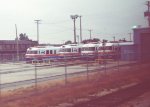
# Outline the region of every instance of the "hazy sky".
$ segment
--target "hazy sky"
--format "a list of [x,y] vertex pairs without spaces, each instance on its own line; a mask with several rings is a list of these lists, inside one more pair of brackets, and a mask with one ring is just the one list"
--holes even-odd
[[[40,43],[62,43],[63,41],[72,40],[73,42],[73,22],[70,16],[75,14],[82,15],[83,40],[90,38],[88,29],[92,29],[92,38],[107,39],[111,40],[113,36],[116,36],[116,39],[125,38],[129,39],[129,35],[128,33],[132,32],[132,26],[137,25],[147,26],[147,21],[144,17],[143,12],[147,10],[145,5],[146,0],[0,0],[0,40],[13,40],[15,37],[15,24],[17,24],[18,34],[22,33],[26,33],[30,39],[35,40],[37,39],[36,32],[36,23],[33,21],[37,19],[42,19],[39,26],[40,36]],[[79,17],[76,22],[77,31],[77,35],[79,35]]]

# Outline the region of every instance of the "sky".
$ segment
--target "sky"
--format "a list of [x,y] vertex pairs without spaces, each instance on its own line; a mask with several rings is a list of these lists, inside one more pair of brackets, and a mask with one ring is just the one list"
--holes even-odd
[[[37,40],[37,26],[34,20],[41,20],[39,26],[39,43],[63,43],[68,40],[74,41],[73,22],[69,15],[73,15],[77,14],[82,16],[82,36],[83,40],[90,38],[89,28],[92,30],[91,34],[92,38],[99,38],[100,40],[104,39],[113,40],[114,35],[118,39],[127,38],[125,39],[129,40],[129,33],[133,33],[132,27],[136,25],[140,25],[143,27],[147,27],[147,20],[144,16],[144,11],[148,10],[145,4],[146,0],[0,0],[0,40],[14,40],[16,36],[15,24],[17,25],[17,29],[18,35],[21,33],[26,33],[31,40]],[[76,20],[77,35],[80,35],[79,27],[80,23],[79,17]]]

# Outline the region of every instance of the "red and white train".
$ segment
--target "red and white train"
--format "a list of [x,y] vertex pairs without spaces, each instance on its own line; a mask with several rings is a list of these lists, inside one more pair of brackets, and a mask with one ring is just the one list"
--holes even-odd
[[104,43],[97,43],[99,44],[95,43],[96,44],[91,43],[89,44],[84,44],[82,47],[81,55],[84,57],[88,57],[93,59],[94,57],[94,59],[97,58],[115,58],[117,54],[119,48],[118,47],[118,43],[108,43],[102,44]]
[[50,46],[40,46],[32,47],[28,48],[25,56],[26,60],[26,61],[39,60],[52,60],[52,61],[56,60],[71,59],[76,59],[80,57],[81,56],[80,52],[81,54],[81,45],[74,44],[71,44],[67,45],[63,45],[58,47]]
[[32,47],[28,48],[25,56],[27,62],[28,61],[37,60],[41,60],[48,59],[55,60],[59,58],[59,53],[60,47],[48,46],[35,46],[37,47]]
[[[27,52],[25,56],[26,60],[26,61],[30,61],[35,59],[40,60],[48,59],[51,60],[55,60],[72,59],[83,59],[88,57],[89,58],[95,59],[96,58],[116,58],[117,55],[120,48],[119,46],[123,45],[124,43],[109,43],[105,43],[105,45],[101,43],[90,43],[86,44],[79,44],[81,45],[75,44],[63,45],[58,47],[50,46],[43,46],[31,47],[27,49]],[[125,43],[125,44],[129,44],[127,43]]]

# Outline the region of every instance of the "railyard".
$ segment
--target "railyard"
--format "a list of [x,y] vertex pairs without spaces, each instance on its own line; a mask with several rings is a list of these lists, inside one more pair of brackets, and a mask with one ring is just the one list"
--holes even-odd
[[64,78],[65,76],[65,72],[68,75],[85,74],[88,72],[94,72],[97,70],[104,70],[111,69],[118,70],[119,68],[120,67],[136,63],[133,61],[119,61],[121,62],[113,61],[107,61],[107,63],[105,64],[99,64],[99,61],[95,60],[96,61],[74,61],[60,62],[42,63],[34,63],[26,64],[25,62],[17,63],[12,63],[0,64],[1,68],[1,73],[0,71],[1,77],[1,89],[9,88],[9,87],[13,88],[17,86],[17,87],[21,87],[24,85],[33,85],[33,84],[37,78],[37,82],[44,81],[55,79]]
[[[106,5],[103,1],[93,1],[90,3],[89,1],[79,2],[68,1],[63,1],[56,2],[52,1],[36,2],[27,4],[24,2],[20,4],[18,1],[10,2],[6,2],[6,6],[0,6],[2,9],[1,16],[7,16],[3,20],[1,25],[4,31],[10,34],[5,34],[1,33],[1,35],[12,35],[8,27],[4,28],[7,24],[5,19],[9,16],[10,21],[14,23],[13,19],[21,18],[20,24],[22,23],[19,33],[25,27],[24,31],[35,37],[33,32],[32,25],[28,23],[20,17],[13,14],[20,15],[23,11],[26,20],[31,20],[29,17],[34,15],[43,19],[41,20],[34,20],[37,25],[37,40],[35,41],[23,32],[18,35],[17,24],[15,24],[15,40],[0,40],[0,107],[150,107],[150,61],[150,0],[145,3],[148,9],[144,13],[144,17],[146,17],[148,22],[147,24],[142,22],[141,18],[137,15],[136,11],[142,9],[140,6],[140,0],[136,2],[129,1],[122,2],[116,1],[117,2],[106,1]],[[45,18],[51,15],[48,21],[53,21],[53,23],[48,23],[54,28],[59,27],[53,19],[57,17],[62,20],[64,15],[68,14],[69,11],[69,14],[76,12],[81,12],[78,14],[70,15],[70,17],[73,21],[74,41],[73,43],[70,37],[71,33],[66,30],[71,31],[69,26],[61,20],[58,24],[62,23],[61,30],[66,29],[65,33],[60,33],[56,35],[52,33],[55,30],[47,26]],[[76,24],[78,18],[80,18],[80,34],[78,34],[78,23]],[[40,32],[41,36],[39,39],[39,24],[42,24]],[[86,30],[90,32],[90,38],[87,37]],[[11,9],[7,12],[3,12],[4,8]],[[18,5],[28,7],[28,9],[21,7],[16,6]],[[10,12],[14,8],[10,6],[14,6],[17,10]],[[48,8],[43,9],[42,5]],[[131,31],[131,25],[133,33],[128,30],[130,29]],[[128,8],[126,2],[128,2],[129,7]],[[41,3],[36,7],[37,3]],[[15,23],[19,23],[16,19]],[[59,17],[55,14],[60,14]],[[95,8],[88,8],[92,6]],[[9,21],[9,28],[11,23]],[[27,30],[32,29],[31,32]],[[32,14],[29,14],[31,10]],[[84,20],[81,20],[82,16]],[[56,32],[59,32],[58,28]],[[49,9],[52,10],[50,13]],[[90,4],[86,6],[85,4]],[[53,4],[55,8],[53,9]],[[55,41],[55,43],[50,43]]]
[[[9,105],[18,104],[14,107],[19,107],[18,103],[21,104],[25,101],[27,103],[20,106],[25,107],[25,104],[29,105],[29,102],[33,104],[33,107],[40,107],[43,101],[35,104],[34,102],[38,100],[36,97],[37,95],[40,100],[44,95],[46,98],[42,106],[48,106],[52,107],[58,105],[56,106],[62,107],[62,105],[68,106],[72,107],[83,106],[82,104],[89,103],[89,106],[93,98],[99,103],[99,97],[104,96],[110,93],[117,93],[122,88],[120,87],[125,87],[129,88],[138,84],[146,80],[149,75],[149,63],[142,64],[136,61],[109,61],[109,60],[105,63],[100,64],[94,61],[90,61],[86,62],[82,61],[78,61],[62,63],[61,62],[57,63],[50,64],[40,63],[27,64],[23,62],[19,63],[12,63],[0,64],[4,67],[1,70],[1,105],[8,107]],[[60,99],[57,101],[48,101],[47,97],[51,97],[53,96],[54,100],[56,98]],[[131,99],[122,99],[124,103],[129,101]],[[69,98],[62,99],[62,94]],[[137,90],[137,93],[139,96],[145,92],[144,90],[140,95]],[[26,101],[31,98],[35,99],[32,101]],[[51,92],[55,93],[54,95],[47,95],[51,93]],[[132,98],[136,98],[138,96],[132,96]],[[138,70],[143,70],[143,73],[142,73]],[[67,94],[68,90],[70,92],[68,96]],[[105,102],[106,102],[111,104],[109,100]],[[78,95],[74,95],[73,91]],[[111,91],[115,89],[117,91]],[[104,94],[100,94],[101,91]],[[113,104],[117,104],[117,102]],[[6,101],[8,104],[7,106]],[[85,90],[85,92],[82,91]],[[123,103],[118,103],[121,104]],[[108,106],[103,106],[106,107]]]

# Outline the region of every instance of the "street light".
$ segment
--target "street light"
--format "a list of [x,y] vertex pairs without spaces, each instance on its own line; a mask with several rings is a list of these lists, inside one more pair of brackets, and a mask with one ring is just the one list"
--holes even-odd
[[92,30],[91,29],[87,30],[90,32],[90,40],[92,39],[91,35],[92,36],[91,34]]
[[76,15],[72,15],[70,16],[72,20],[73,18],[74,26],[74,43],[76,43],[76,24],[75,26],[76,19],[80,16]]
[[78,44],[79,46],[79,35],[77,35]]
[[37,25],[37,42],[39,45],[39,22],[42,20],[34,20]]
[[81,21],[82,16],[80,14],[79,18],[80,16],[80,42],[82,42],[82,21],[81,23],[82,19]]

